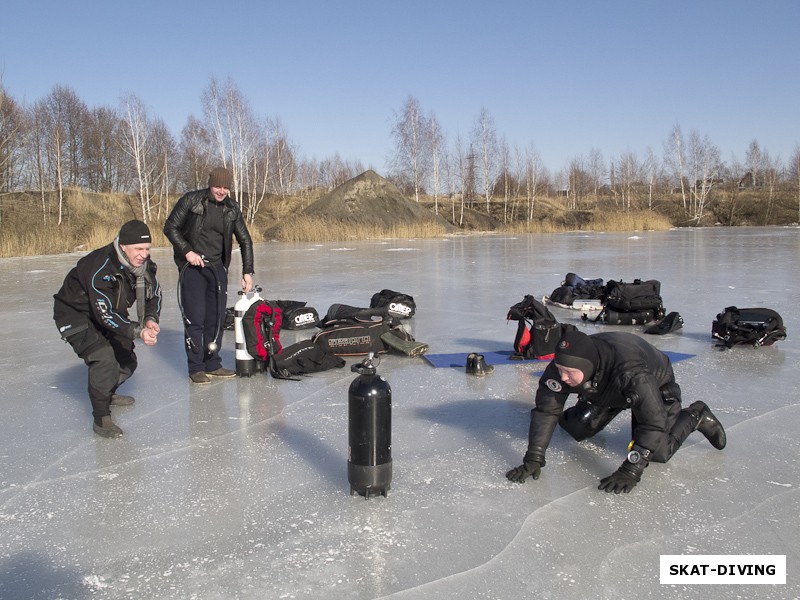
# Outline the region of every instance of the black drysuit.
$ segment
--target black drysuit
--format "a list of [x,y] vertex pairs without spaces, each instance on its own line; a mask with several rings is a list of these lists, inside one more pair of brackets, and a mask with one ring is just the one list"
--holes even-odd
[[[88,391],[95,418],[109,415],[111,397],[118,387],[133,374],[138,364],[134,351],[134,341],[139,337],[142,327],[137,318],[129,318],[129,309],[136,300],[136,277],[120,263],[113,243],[93,251],[79,260],[77,264],[67,275],[60,290],[54,296],[54,319],[59,332],[88,367]],[[161,291],[156,276],[157,265],[148,258],[145,277],[147,292],[142,323],[152,320],[158,323],[161,307]]]
[[[697,421],[688,410],[681,410],[680,388],[676,382],[669,357],[635,334],[624,332],[608,332],[589,336],[599,352],[599,361],[591,380],[573,389],[561,381],[554,361],[550,362],[540,379],[531,416],[528,453],[543,458],[557,423],[579,441],[591,437],[601,430],[618,414],[628,408],[632,413],[632,438],[637,445],[651,451],[650,461],[667,462],[697,425]],[[564,412],[564,404],[571,393],[579,394],[578,402]]]

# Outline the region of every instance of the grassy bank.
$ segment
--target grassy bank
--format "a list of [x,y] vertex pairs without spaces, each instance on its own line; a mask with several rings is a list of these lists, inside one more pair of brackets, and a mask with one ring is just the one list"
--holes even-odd
[[[664,230],[674,226],[753,225],[786,224],[797,222],[798,208],[791,194],[778,201],[769,201],[756,195],[729,197],[721,194],[700,221],[686,218],[685,212],[675,199],[663,201],[653,210],[623,211],[600,200],[583,202],[581,210],[569,210],[563,198],[543,198],[538,200],[531,219],[512,221],[508,218],[509,208],[498,200],[492,203],[488,215],[483,205],[464,210],[447,200],[438,202],[438,214],[460,232],[552,233],[578,230],[611,231],[633,231]],[[131,218],[141,218],[141,210],[135,197],[119,194],[96,194],[75,190],[66,190],[60,202],[56,192],[44,194],[20,192],[0,195],[0,257],[41,255],[90,250],[108,243],[117,235],[120,225]],[[364,225],[332,217],[309,217],[301,212],[314,199],[304,198],[274,198],[265,204],[249,228],[254,241],[321,242],[368,239],[440,237],[453,231],[442,221],[420,219],[413,222],[396,221],[388,226]],[[163,223],[177,196],[153,208],[153,216],[149,221],[155,247],[165,247],[170,245],[162,233]],[[433,203],[425,202],[431,212],[433,218]]]

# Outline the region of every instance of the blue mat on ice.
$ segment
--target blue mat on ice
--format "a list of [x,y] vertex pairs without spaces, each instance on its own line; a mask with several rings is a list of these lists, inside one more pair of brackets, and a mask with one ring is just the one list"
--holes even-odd
[[[435,368],[455,367],[465,368],[466,364],[466,360],[469,353],[431,354],[427,353],[422,356]],[[546,364],[550,360],[529,359],[531,360],[513,360],[510,358],[514,351],[508,350],[501,350],[497,351],[478,352],[484,356],[485,363],[496,366],[501,365],[531,363],[539,363]],[[677,362],[694,357],[696,354],[691,354],[668,351],[663,352],[670,358],[672,362]]]

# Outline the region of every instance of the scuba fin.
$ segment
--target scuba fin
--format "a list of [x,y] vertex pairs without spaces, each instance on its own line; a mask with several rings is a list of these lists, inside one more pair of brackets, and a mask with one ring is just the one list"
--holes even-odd
[[643,332],[649,334],[662,335],[681,329],[683,325],[683,319],[678,312],[670,312],[656,324],[649,327]]

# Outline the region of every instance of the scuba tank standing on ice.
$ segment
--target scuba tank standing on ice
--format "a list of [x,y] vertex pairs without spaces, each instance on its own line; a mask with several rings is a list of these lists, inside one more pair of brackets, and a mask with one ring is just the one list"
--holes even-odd
[[360,375],[350,384],[348,397],[349,431],[348,460],[348,475],[351,495],[360,494],[366,498],[379,493],[386,497],[391,486],[392,472],[391,443],[391,389],[387,381],[376,373],[376,365],[372,352],[363,362],[351,366],[351,370]]
[[246,341],[242,321],[245,314],[252,305],[264,299],[260,295],[262,288],[256,285],[250,292],[238,291],[240,297],[234,305],[235,356],[236,370],[236,375],[250,377],[255,373],[263,370],[264,363],[261,361],[256,361],[248,352],[246,346]]

